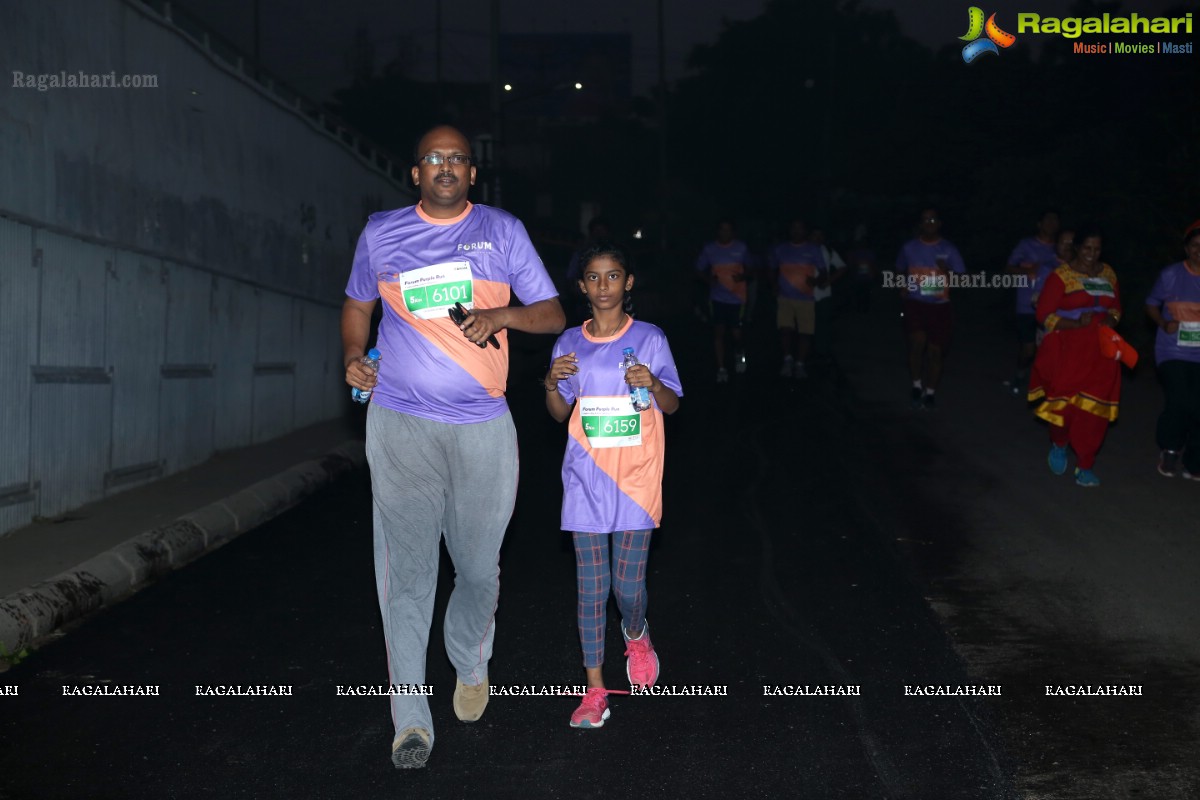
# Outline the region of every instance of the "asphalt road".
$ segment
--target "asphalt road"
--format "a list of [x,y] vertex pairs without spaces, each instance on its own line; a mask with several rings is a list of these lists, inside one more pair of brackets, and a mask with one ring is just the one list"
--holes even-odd
[[[356,473],[279,518],[96,617],[0,677],[21,689],[0,706],[0,798],[356,797],[597,797],[634,792],[693,797],[1013,798],[1012,768],[992,724],[998,697],[906,695],[905,686],[972,684],[894,541],[884,532],[873,490],[854,476],[863,433],[844,415],[845,390],[834,372],[795,387],[781,384],[765,363],[727,388],[711,385],[706,331],[689,319],[668,330],[684,377],[684,406],[669,422],[664,526],[656,536],[650,561],[649,617],[662,663],[661,685],[714,687],[725,696],[613,697],[613,717],[601,731],[577,731],[566,724],[576,700],[568,697],[495,697],[477,725],[459,723],[449,708],[454,679],[435,624],[427,669],[438,741],[426,770],[397,772],[389,763],[390,723],[385,698],[338,696],[337,686],[387,683],[371,562],[369,483],[365,472]],[[545,415],[533,378],[543,367],[537,343],[527,344],[526,358],[516,357],[510,397],[520,435],[522,466],[519,500],[502,556],[502,590],[491,678],[493,685],[534,686],[583,683],[574,619],[574,566],[569,539],[557,530],[563,429]],[[65,685],[157,685],[158,697],[63,697]],[[196,685],[291,686],[291,696],[197,697]],[[764,696],[765,686],[858,686],[858,696]],[[618,686],[624,671],[618,631],[609,625],[609,686]],[[453,580],[444,557],[437,617]]]

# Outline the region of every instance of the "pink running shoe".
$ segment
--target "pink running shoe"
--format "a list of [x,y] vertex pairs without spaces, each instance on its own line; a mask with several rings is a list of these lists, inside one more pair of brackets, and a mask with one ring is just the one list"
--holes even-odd
[[627,659],[627,676],[632,686],[653,686],[657,680],[659,673],[659,660],[649,636],[648,629],[648,623],[644,623],[642,635],[635,639],[629,638],[622,625],[622,633],[625,639],[627,648],[625,652]]
[[588,688],[579,706],[571,715],[570,726],[574,728],[597,728],[602,727],[611,714],[607,701],[607,691],[603,688]]

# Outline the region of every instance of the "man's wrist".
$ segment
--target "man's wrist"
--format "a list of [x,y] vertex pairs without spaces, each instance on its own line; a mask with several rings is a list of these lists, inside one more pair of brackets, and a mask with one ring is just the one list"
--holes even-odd
[[489,309],[487,309],[490,320],[495,326],[495,331],[498,332],[503,329],[511,326],[512,319],[510,317],[512,309],[506,306]]

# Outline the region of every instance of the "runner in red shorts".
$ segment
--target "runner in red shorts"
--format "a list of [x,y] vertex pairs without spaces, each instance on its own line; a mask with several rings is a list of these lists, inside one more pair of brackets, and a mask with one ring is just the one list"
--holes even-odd
[[896,270],[906,278],[902,286],[904,325],[909,346],[908,357],[912,385],[911,400],[913,408],[934,410],[936,390],[941,378],[944,355],[949,346],[952,327],[952,315],[949,297],[949,275],[951,271],[961,274],[965,272],[965,266],[957,247],[940,237],[941,220],[936,208],[925,208],[920,215],[917,237],[903,245],[897,258]]

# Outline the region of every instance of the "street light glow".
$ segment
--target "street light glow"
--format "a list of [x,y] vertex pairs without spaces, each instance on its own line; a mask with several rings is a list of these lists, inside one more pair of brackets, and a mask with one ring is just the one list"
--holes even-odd
[[511,84],[506,83],[503,87],[505,91],[512,91],[512,87],[513,88]]
[[583,87],[581,83],[577,82],[573,85],[576,90],[581,90]]

